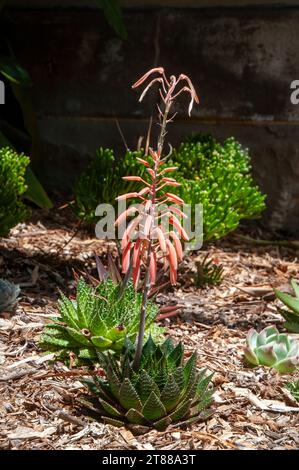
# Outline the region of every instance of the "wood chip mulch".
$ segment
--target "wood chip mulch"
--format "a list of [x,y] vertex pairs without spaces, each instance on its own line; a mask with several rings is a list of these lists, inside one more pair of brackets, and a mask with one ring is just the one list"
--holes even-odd
[[73,270],[78,273],[86,271],[95,276],[94,252],[103,256],[108,250],[115,251],[114,244],[110,246],[81,231],[74,235],[70,226],[57,216],[54,220],[43,219],[16,226],[9,238],[0,240],[0,276],[21,285],[22,294],[15,313],[0,316],[0,449],[132,449],[141,450],[164,449],[299,449],[299,405],[284,388],[290,376],[280,376],[274,371],[265,368],[249,369],[243,364],[242,353],[248,328],[254,327],[260,329],[273,323],[283,332],[283,322],[271,287],[287,289],[290,278],[299,278],[298,252],[292,248],[251,245],[242,241],[235,235],[209,247],[209,256],[217,263],[223,263],[225,270],[225,279],[219,287],[196,289],[194,285],[196,258],[205,256],[205,250],[189,255],[182,265],[180,275],[181,284],[176,290],[160,293],[157,300],[162,304],[177,303],[182,306],[181,314],[174,318],[163,321],[173,339],[184,341],[187,355],[194,350],[198,351],[199,365],[215,373],[213,380],[215,390],[212,417],[185,430],[174,425],[163,432],[152,431],[143,435],[134,435],[126,428],[118,429],[90,420],[74,407],[74,399],[82,393],[82,385],[79,380],[82,370],[70,370],[60,363],[53,366],[37,345],[43,325],[57,312],[57,300],[60,290],[67,294],[74,293],[75,284]]

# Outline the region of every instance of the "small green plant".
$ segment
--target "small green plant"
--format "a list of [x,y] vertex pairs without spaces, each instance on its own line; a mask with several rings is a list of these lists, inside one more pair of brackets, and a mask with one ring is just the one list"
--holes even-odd
[[299,380],[294,380],[296,381],[290,382],[286,385],[286,387],[292,395],[298,402],[299,400]]
[[97,218],[95,214],[96,207],[102,202],[114,204],[115,197],[114,192],[114,181],[115,159],[114,160],[113,150],[100,148],[96,153],[95,159],[91,162],[86,171],[81,174],[76,183],[74,191],[75,195],[75,204],[74,209],[77,216],[82,220],[90,224],[95,222]]
[[265,197],[254,184],[251,174],[250,158],[247,150],[242,148],[240,144],[233,138],[228,138],[222,145],[209,135],[196,135],[184,143],[172,154],[172,162],[180,168],[178,180],[182,185],[176,189],[176,193],[188,204],[194,205],[201,203],[203,207],[203,235],[204,241],[219,239],[238,227],[240,220],[258,217],[265,208]]
[[248,333],[246,341],[247,344],[244,352],[245,358],[249,365],[254,366],[262,365],[274,368],[281,374],[294,372],[299,366],[299,342],[294,338],[286,334],[280,334],[274,325],[264,328],[259,334],[255,329],[251,329]]
[[123,159],[116,160],[112,150],[101,148],[97,150],[95,158],[91,162],[88,167],[79,177],[74,187],[75,201],[74,210],[78,218],[89,224],[93,224],[97,222],[98,218],[95,214],[97,206],[101,203],[116,205],[115,199],[120,192],[130,191],[132,187],[132,182],[122,180],[122,177],[129,173],[127,171],[137,171],[139,176],[143,176],[146,170],[138,164],[137,158],[143,156],[143,152],[133,152],[127,151]]
[[195,286],[201,288],[207,285],[210,286],[222,284],[224,272],[223,264],[217,264],[213,263],[212,259],[207,259],[209,255],[207,253],[202,261],[196,261],[196,267],[197,271],[195,281]]
[[119,427],[125,425],[141,425],[149,428],[153,427],[159,431],[163,430],[171,424],[181,422],[191,423],[205,417],[201,412],[210,404],[213,391],[209,385],[213,375],[206,375],[205,370],[198,371],[196,364],[196,353],[192,354],[188,361],[184,363],[184,349],[181,342],[175,347],[169,337],[162,345],[156,345],[150,337],[143,347],[139,370],[134,372],[131,366],[131,362],[133,358],[132,349],[128,347],[126,353],[119,364],[112,356],[100,355],[100,361],[106,372],[106,379],[98,376],[84,383],[95,394],[96,400],[89,396],[84,399],[83,403],[107,423]]
[[14,307],[17,301],[17,299],[20,293],[20,287],[17,285],[6,280],[2,279],[0,279],[0,313],[13,310]]
[[288,294],[282,292],[276,289],[274,289],[276,296],[289,310],[284,309],[280,309],[280,314],[284,317],[286,321],[284,325],[286,329],[290,331],[295,333],[299,333],[299,286],[295,280],[291,280],[291,284],[295,295],[294,297]]
[[[59,304],[60,316],[53,319],[54,323],[45,326],[40,343],[41,347],[48,351],[55,351],[59,358],[68,360],[71,352],[79,360],[98,360],[97,351],[104,351],[108,350],[120,352],[123,347],[125,336],[134,342],[138,331],[140,310],[142,301],[142,295],[137,293],[130,282],[120,295],[120,285],[115,284],[111,279],[107,279],[94,288],[87,284],[82,277],[78,282],[76,300],[71,300],[62,294]],[[148,315],[145,329],[156,337],[162,334],[163,329],[153,323],[158,312],[158,306],[151,301],[148,306]]]
[[23,154],[19,154],[7,147],[5,148],[0,148],[0,236],[7,236],[10,229],[27,218],[30,212],[26,206],[22,203],[22,197],[27,188],[25,181],[25,175],[26,169],[29,163],[29,158]]

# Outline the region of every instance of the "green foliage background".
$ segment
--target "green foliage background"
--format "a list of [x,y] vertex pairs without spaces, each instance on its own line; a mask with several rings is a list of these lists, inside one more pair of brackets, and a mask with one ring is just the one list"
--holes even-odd
[[[241,220],[254,218],[259,216],[265,208],[265,197],[254,183],[251,172],[250,156],[247,149],[243,148],[234,138],[228,138],[222,145],[209,135],[196,135],[181,144],[179,148],[174,151],[168,164],[178,166],[178,170],[174,176],[181,183],[181,187],[171,190],[184,199],[185,203],[194,205],[201,203],[203,207],[203,223],[204,241],[219,239],[237,228]],[[121,176],[130,175],[144,176],[146,172],[145,167],[136,162],[136,156],[143,157],[143,152],[126,152],[123,159],[116,160],[112,150],[100,148],[87,169],[78,179],[75,189],[75,211],[78,217],[88,223],[92,224],[96,222],[95,210],[98,204],[105,202],[115,204],[115,198],[121,194],[138,188],[134,182],[124,182]]]

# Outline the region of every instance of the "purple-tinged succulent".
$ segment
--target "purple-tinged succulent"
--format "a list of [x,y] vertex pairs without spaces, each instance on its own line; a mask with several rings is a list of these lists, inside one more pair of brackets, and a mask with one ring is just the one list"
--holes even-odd
[[14,310],[13,309],[17,301],[17,299],[20,293],[20,287],[17,285],[10,282],[6,280],[0,279],[0,313],[2,312]]
[[281,374],[292,373],[299,367],[299,341],[289,335],[279,333],[275,326],[270,326],[263,329],[259,334],[255,329],[251,329],[248,333],[246,340],[247,345],[244,351],[244,355],[247,363],[253,367],[262,365],[274,368]]

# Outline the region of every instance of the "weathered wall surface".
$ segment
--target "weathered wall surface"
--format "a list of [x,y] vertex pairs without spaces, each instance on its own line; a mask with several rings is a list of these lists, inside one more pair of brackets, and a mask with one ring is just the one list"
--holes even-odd
[[11,10],[6,13],[6,20],[16,55],[29,70],[35,85],[35,101],[43,143],[49,184],[71,185],[73,179],[99,145],[122,149],[122,143],[115,124],[117,118],[131,148],[135,148],[139,135],[145,135],[152,106],[157,96],[154,91],[142,106],[130,86],[143,72],[156,64],[164,66],[169,73],[188,73],[200,92],[201,104],[195,109],[191,120],[181,113],[169,133],[169,140],[176,144],[189,132],[211,132],[220,139],[233,135],[251,149],[255,176],[262,188],[268,195],[268,209],[265,220],[272,226],[283,228],[294,233],[299,232],[299,107],[290,103],[290,83],[299,77],[299,7],[283,8],[234,8],[162,9],[157,8],[125,10],[124,18],[130,38],[124,42],[117,38],[99,11],[85,9]]

